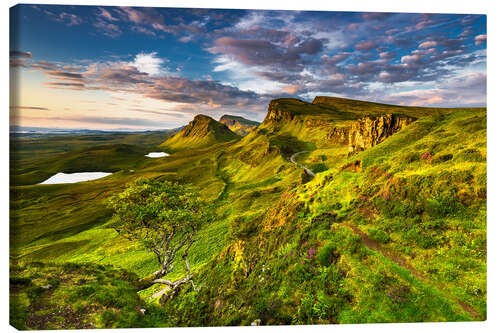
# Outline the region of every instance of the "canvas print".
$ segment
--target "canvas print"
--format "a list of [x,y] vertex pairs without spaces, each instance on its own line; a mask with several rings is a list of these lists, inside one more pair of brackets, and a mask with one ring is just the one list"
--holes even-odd
[[486,42],[486,15],[407,13],[121,7],[62,5],[18,5],[10,8],[10,203],[9,323],[19,330],[62,329],[344,324],[478,321],[486,320]]

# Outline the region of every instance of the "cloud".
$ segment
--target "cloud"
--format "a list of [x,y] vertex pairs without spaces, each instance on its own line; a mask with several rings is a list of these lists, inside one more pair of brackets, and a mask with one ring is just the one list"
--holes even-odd
[[255,92],[247,91],[243,91],[235,87],[225,85],[213,80],[192,80],[185,78],[164,76],[153,79],[154,84],[146,87],[143,93],[148,97],[154,99],[174,102],[195,104],[198,103],[208,105],[233,105],[237,104],[244,105],[251,104],[259,101],[259,96]]
[[479,45],[486,42],[487,38],[487,35],[485,34],[480,34],[482,35],[478,35],[474,38],[475,44],[475,45]]
[[107,10],[101,7],[98,7],[99,11],[98,15],[104,18],[109,21],[118,21],[118,18],[116,18]]
[[182,113],[165,112],[159,111],[148,110],[139,108],[129,108],[128,110],[130,111],[142,113],[159,115],[166,116],[170,116],[178,118],[185,118],[185,115]]
[[11,52],[10,50],[9,66],[13,68],[28,68],[31,66],[31,62],[32,55],[30,51],[26,52],[14,50],[12,50]]
[[46,111],[50,109],[44,107],[26,106],[10,106],[10,109],[13,110],[42,110]]
[[378,12],[375,12],[371,13],[363,13],[362,15],[363,19],[368,20],[383,20],[388,18],[393,14],[389,13]]
[[105,35],[112,38],[116,38],[120,36],[121,36],[122,32],[119,26],[115,24],[107,22],[105,20],[98,18],[96,22],[92,25],[101,31]]
[[9,61],[9,66],[13,68],[28,68],[29,66],[29,65],[25,58],[10,58]]
[[164,62],[164,60],[158,57],[158,52],[146,53],[141,52],[135,56],[134,60],[128,64],[135,67],[141,72],[146,73],[150,75],[158,75],[163,72],[162,65]]
[[68,26],[70,26],[79,25],[83,23],[83,19],[80,17],[74,14],[63,12],[59,13],[58,15],[54,13],[47,10],[43,11],[55,21],[63,23]]
[[161,65],[163,61],[154,52],[149,54],[139,53],[132,63],[119,62],[97,63],[89,64],[86,69],[77,73],[63,71],[59,69],[49,70],[45,67],[39,66],[39,70],[46,74],[49,79],[61,80],[61,82],[44,82],[46,86],[53,88],[98,90],[113,92],[137,93],[144,97],[162,101],[190,104],[202,105],[210,107],[237,105],[242,106],[251,106],[263,102],[262,98],[255,92],[247,91],[209,79],[205,80],[194,80],[166,75],[167,72],[162,69]]
[[149,83],[148,74],[144,72],[139,71],[136,67],[129,64],[121,63],[113,64],[109,66],[102,66],[104,67],[97,75],[96,83],[100,83],[110,87],[117,86],[118,88],[121,86],[125,87],[130,85],[142,83]]
[[355,45],[355,49],[363,51],[371,50],[376,48],[377,47],[376,44],[370,41],[361,41]]
[[158,12],[154,8],[146,7],[139,9],[131,7],[120,7],[115,10],[122,16],[126,18],[130,21],[137,24],[151,24],[164,25],[164,17]]
[[422,43],[417,47],[422,48],[431,48],[437,46],[437,42],[435,41],[427,41]]
[[52,70],[54,71],[47,71],[46,74],[53,78],[62,79],[73,80],[82,81],[83,79],[83,75],[79,73],[73,73],[56,70]]
[[32,53],[28,51],[28,52],[19,51],[13,50],[14,51],[10,51],[10,57],[23,58],[32,58]]
[[50,87],[56,87],[60,88],[63,87],[77,89],[82,89],[86,86],[82,83],[78,83],[64,82],[44,82],[44,84]]
[[55,64],[45,61],[40,61],[33,64],[32,65],[33,68],[37,68],[37,69],[49,71],[47,70],[53,70],[57,69],[57,66]]
[[264,40],[240,39],[229,37],[224,37],[216,40],[214,46],[207,50],[214,54],[221,54],[228,55],[235,58],[240,62],[246,65],[257,66],[272,66],[277,68],[281,68],[289,70],[298,70],[304,67],[304,64],[307,62],[306,57],[310,55],[314,55],[320,52],[323,48],[323,41],[313,38],[306,39],[294,44],[287,46],[280,46]]
[[157,36],[157,34],[153,31],[141,26],[134,26],[130,28],[132,29],[131,30],[138,33],[151,36]]
[[[195,110],[215,108],[223,109],[250,110],[264,109],[269,99],[275,96],[288,96],[310,98],[316,93],[333,94],[370,99],[386,95],[401,101],[406,96],[412,101],[446,104],[452,101],[443,82],[453,83],[456,90],[462,90],[454,80],[463,74],[463,69],[485,70],[485,53],[475,53],[486,49],[485,19],[480,15],[467,16],[442,14],[428,15],[405,13],[359,13],[276,11],[240,11],[170,8],[97,7],[93,10],[94,17],[81,17],[104,35],[117,38],[130,31],[155,38],[165,38],[168,33],[173,46],[185,48],[187,43],[190,50],[199,49],[193,58],[193,63],[207,58],[212,71],[203,68],[203,73],[195,73],[199,66],[194,66],[188,77],[180,77],[188,66],[183,60],[161,58],[158,53],[149,51],[112,59],[80,64],[49,63],[22,56],[11,58],[11,66],[38,69],[54,81],[46,84],[53,88],[95,89],[109,92],[138,93],[146,99],[176,103]],[[428,90],[427,96],[404,94],[399,89],[410,86]],[[160,112],[155,109],[142,108],[144,112]],[[60,13],[46,14],[59,20]],[[482,92],[477,89],[471,89],[476,95]],[[138,35],[133,38],[150,39]],[[71,22],[67,15],[64,21]]]

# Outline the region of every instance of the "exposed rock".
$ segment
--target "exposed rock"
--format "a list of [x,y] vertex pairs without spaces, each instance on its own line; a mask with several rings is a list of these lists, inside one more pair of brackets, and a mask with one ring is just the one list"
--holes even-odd
[[[347,145],[351,154],[368,149],[382,142],[390,136],[416,120],[416,118],[402,114],[397,113],[400,107],[376,104],[379,108],[388,107],[387,114],[365,116],[356,120],[352,120],[351,124],[343,122],[341,128],[336,120],[325,117],[318,117],[312,116],[319,112],[317,109],[307,109],[308,103],[294,99],[278,99],[270,102],[264,124],[294,123],[297,126],[301,121],[305,127],[298,127],[306,130],[311,129],[320,129],[314,133],[326,133],[324,137],[316,137],[316,143],[321,145],[325,140],[331,143],[335,143],[343,145]],[[332,101],[336,103],[354,103],[355,101],[337,98],[321,97],[317,97],[312,104],[332,103]],[[357,108],[355,113],[361,115],[368,114],[363,112],[362,108],[364,104],[371,105],[375,103],[363,102],[358,101],[355,105]],[[337,115],[345,111],[338,110],[333,112]],[[309,111],[313,113],[309,116]],[[351,113],[351,117],[356,114]]]
[[280,99],[276,100],[272,100],[269,105],[268,108],[268,112],[264,122],[273,122],[288,121],[292,121],[294,118],[294,114],[291,112],[284,109],[282,103]]
[[341,144],[346,144],[346,146],[349,142],[349,137],[350,127],[345,127],[337,128],[339,127],[334,127],[331,132],[327,135],[327,139],[330,141]]
[[405,116],[400,116],[391,114],[387,114],[375,118],[365,117],[358,120],[352,125],[349,131],[349,151],[352,152],[362,151],[372,147],[379,143],[380,143],[390,136],[414,121],[416,119]]

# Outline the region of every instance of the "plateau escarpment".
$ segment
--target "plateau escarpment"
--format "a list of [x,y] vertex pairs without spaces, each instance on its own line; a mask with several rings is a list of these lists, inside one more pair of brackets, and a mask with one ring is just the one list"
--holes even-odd
[[[350,152],[363,151],[380,143],[417,119],[419,113],[415,111],[415,116],[402,113],[400,107],[359,101],[361,106],[367,108],[367,112],[361,112],[357,109],[342,108],[342,103],[336,106],[328,102],[333,101],[326,97],[317,97],[312,104],[294,99],[279,99],[271,101],[268,108],[268,113],[263,123],[264,127],[270,128],[272,133],[284,132],[292,134],[301,140],[313,143],[317,146],[323,147],[331,145],[347,145]],[[332,99],[336,101],[343,101],[343,99]]]
[[334,127],[328,137],[332,141],[347,144],[350,152],[356,152],[365,150],[374,146],[382,142],[389,137],[416,120],[415,118],[391,114],[388,114],[377,117],[365,117],[356,121],[350,126],[339,128]]

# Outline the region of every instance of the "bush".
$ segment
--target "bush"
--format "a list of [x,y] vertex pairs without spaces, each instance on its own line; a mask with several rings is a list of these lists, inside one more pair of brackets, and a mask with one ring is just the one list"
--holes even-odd
[[234,219],[230,221],[229,230],[229,237],[232,239],[246,239],[258,231],[258,223],[257,219],[252,216],[239,216],[234,218]]
[[450,160],[453,159],[453,154],[445,154],[443,155],[437,156],[435,160],[432,162],[436,163],[445,162]]
[[339,254],[336,252],[337,248],[334,242],[328,242],[326,245],[321,248],[318,254],[318,259],[321,264],[326,267],[328,267],[329,266],[339,258]]
[[409,164],[410,163],[417,161],[421,158],[420,154],[419,154],[415,152],[413,152],[406,154],[403,158],[403,160],[404,162]]
[[390,238],[389,234],[382,230],[375,228],[371,228],[369,231],[369,237],[374,240],[381,243],[385,244],[389,242],[390,240]]

